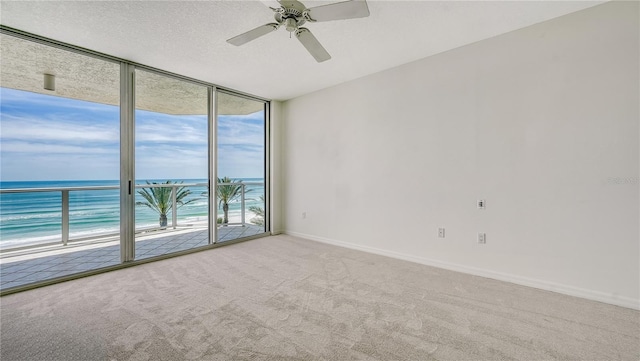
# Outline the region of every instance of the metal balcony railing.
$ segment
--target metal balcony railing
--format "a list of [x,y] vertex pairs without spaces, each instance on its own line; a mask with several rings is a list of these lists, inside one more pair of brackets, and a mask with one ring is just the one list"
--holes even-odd
[[[84,187],[58,187],[36,188],[14,188],[0,189],[0,194],[22,193],[45,192],[60,192],[61,196],[61,243],[65,246],[71,241],[91,239],[101,237],[115,236],[120,233],[108,234],[101,234],[94,237],[85,237],[78,239],[70,239],[69,227],[70,221],[69,193],[76,191],[117,190],[121,188],[118,186],[88,186]],[[178,227],[177,196],[177,189],[183,187],[195,187],[208,188],[209,183],[174,183],[170,184],[136,184],[134,188],[171,188],[172,210],[171,224],[166,227],[156,227],[140,229],[136,229],[136,233],[147,231],[171,228],[175,229]],[[263,182],[239,182],[237,183],[218,183],[217,186],[226,185],[236,185],[241,187],[240,197],[241,209],[241,223],[228,223],[228,225],[246,225],[246,202],[247,186],[264,186]],[[53,243],[41,244],[28,245],[33,247],[50,245]]]

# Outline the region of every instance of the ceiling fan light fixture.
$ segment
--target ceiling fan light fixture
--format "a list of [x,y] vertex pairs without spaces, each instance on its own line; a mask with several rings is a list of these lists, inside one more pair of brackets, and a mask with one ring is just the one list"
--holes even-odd
[[297,20],[294,18],[287,18],[284,23],[285,27],[288,32],[292,32],[296,31],[298,27],[297,24]]

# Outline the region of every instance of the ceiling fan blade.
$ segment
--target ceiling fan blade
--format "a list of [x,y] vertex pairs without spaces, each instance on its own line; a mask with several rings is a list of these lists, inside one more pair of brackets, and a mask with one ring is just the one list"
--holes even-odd
[[277,8],[281,7],[281,6],[278,1],[274,0],[258,0],[267,7],[272,8]]
[[315,59],[318,62],[322,62],[331,59],[330,55],[324,48],[311,32],[306,28],[299,28],[296,32],[296,36],[302,44]]
[[308,9],[307,14],[311,21],[319,22],[346,19],[368,17],[370,14],[366,0],[353,0],[324,5]]
[[270,23],[258,27],[249,31],[234,37],[227,40],[228,43],[238,46],[242,45],[250,41],[254,40],[271,32],[278,29],[279,24],[275,23]]

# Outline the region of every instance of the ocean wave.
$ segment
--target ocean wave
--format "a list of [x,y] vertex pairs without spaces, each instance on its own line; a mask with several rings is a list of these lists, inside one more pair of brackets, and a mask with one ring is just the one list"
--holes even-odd
[[58,235],[48,236],[32,237],[20,239],[6,239],[1,240],[0,244],[0,248],[6,249],[11,248],[36,245],[39,244],[44,244],[56,242],[61,242],[61,237]]
[[61,218],[61,211],[56,213],[44,213],[26,214],[22,214],[6,216],[0,216],[0,222],[5,223],[5,222],[26,220],[37,219]]
[[113,211],[97,209],[93,209],[91,210],[70,211],[69,214],[70,217],[79,217],[100,216],[107,216],[111,214],[118,214],[120,210],[116,211]]
[[[23,221],[35,219],[42,219],[61,218],[62,214],[59,210],[51,213],[47,212],[29,213],[15,213],[11,215],[0,215],[0,222]],[[112,210],[92,209],[94,210],[89,210],[69,211],[69,218],[73,221],[73,218],[100,217],[116,216],[119,214],[119,210]]]
[[208,201],[201,201],[199,202],[194,202],[187,205],[186,207],[191,208],[201,207],[204,206],[208,206]]

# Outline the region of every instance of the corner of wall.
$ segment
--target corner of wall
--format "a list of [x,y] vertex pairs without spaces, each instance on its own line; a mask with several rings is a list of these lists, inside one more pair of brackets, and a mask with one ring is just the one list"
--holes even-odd
[[269,166],[270,174],[270,209],[271,233],[274,235],[282,233],[284,228],[282,207],[283,209],[283,184],[284,180],[283,173],[282,151],[283,147],[282,142],[283,115],[282,110],[282,101],[271,101],[270,109],[269,126],[270,144],[269,142],[270,152]]

